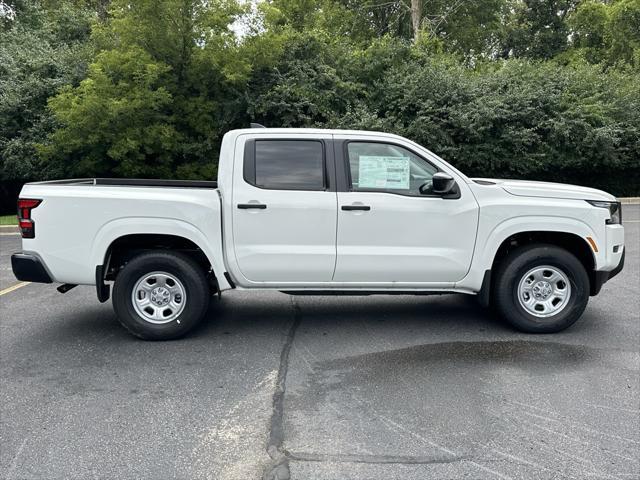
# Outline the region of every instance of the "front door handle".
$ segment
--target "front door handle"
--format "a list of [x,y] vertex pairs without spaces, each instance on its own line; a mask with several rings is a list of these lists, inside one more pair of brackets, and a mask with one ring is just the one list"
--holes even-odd
[[341,209],[345,211],[370,211],[371,207],[367,205],[344,205],[340,207],[342,208]]
[[239,209],[266,209],[268,205],[256,203],[248,203],[246,204],[238,204],[237,207]]

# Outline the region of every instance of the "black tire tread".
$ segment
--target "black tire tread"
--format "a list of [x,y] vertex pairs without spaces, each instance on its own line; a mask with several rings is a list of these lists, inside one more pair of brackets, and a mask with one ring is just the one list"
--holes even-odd
[[[169,340],[181,337],[197,325],[205,315],[209,302],[209,291],[205,273],[201,267],[191,258],[183,253],[164,250],[154,250],[139,254],[129,261],[116,278],[113,290],[113,306],[119,322],[129,333],[143,340]],[[150,272],[159,269],[152,266],[147,268],[147,265],[155,265],[163,263],[172,269],[182,270],[185,277],[180,279],[185,283],[190,284],[190,288],[185,285],[188,290],[189,311],[183,312],[179,317],[181,323],[172,322],[167,326],[155,326],[136,319],[137,315],[133,314],[128,307],[131,291],[127,288],[130,282],[138,279],[140,274],[134,272],[146,269]],[[138,276],[134,279],[130,279],[131,275]]]
[[[492,290],[493,304],[500,315],[515,328],[526,333],[556,333],[569,327],[579,319],[587,306],[589,295],[589,278],[584,266],[572,253],[560,247],[550,244],[537,243],[518,247],[508,254],[498,265]],[[551,264],[560,267],[568,275],[572,289],[572,296],[569,304],[556,316],[541,320],[527,313],[515,299],[514,291],[524,269],[532,268],[536,262],[540,264]]]

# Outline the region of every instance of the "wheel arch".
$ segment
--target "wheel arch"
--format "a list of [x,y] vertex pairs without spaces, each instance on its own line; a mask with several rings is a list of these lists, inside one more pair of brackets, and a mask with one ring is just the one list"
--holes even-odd
[[523,245],[540,244],[546,244],[553,245],[566,250],[573,254],[581,262],[590,278],[591,283],[596,266],[596,260],[592,249],[587,240],[573,233],[552,231],[528,231],[518,233],[510,236],[503,241],[498,248],[493,259],[491,270],[494,271],[499,262],[503,260],[513,249]]
[[[221,236],[217,230],[219,238],[213,240],[192,224],[181,220],[173,219],[148,218],[144,217],[138,218],[128,217],[115,220],[104,225],[97,233],[93,243],[91,258],[92,264],[96,266],[96,271],[102,266],[102,280],[114,278],[114,272],[110,271],[114,265],[119,267],[117,259],[126,259],[127,255],[121,252],[134,250],[138,252],[155,249],[175,249],[188,254],[204,267],[210,269],[215,276],[218,288],[222,290],[230,288],[224,276],[225,271],[222,256]],[[96,273],[96,284],[101,281]]]
[[212,272],[215,276],[215,270],[209,259],[201,248],[196,243],[189,239],[181,236],[169,234],[136,233],[121,236],[113,240],[106,250],[103,261],[105,278],[107,280],[113,280],[117,274],[119,269],[123,266],[132,258],[138,254],[143,252],[157,250],[168,250],[179,251],[185,254],[197,263],[206,272]]
[[596,275],[596,269],[597,261],[592,248],[586,239],[576,233],[548,230],[526,230],[509,235],[498,245],[492,257],[491,263],[485,271],[479,296],[482,304],[488,305],[495,278],[493,274],[496,270],[501,261],[505,259],[511,251],[524,245],[542,244],[553,245],[566,250],[573,254],[583,265],[589,278],[590,288],[590,295],[595,295],[597,286]]

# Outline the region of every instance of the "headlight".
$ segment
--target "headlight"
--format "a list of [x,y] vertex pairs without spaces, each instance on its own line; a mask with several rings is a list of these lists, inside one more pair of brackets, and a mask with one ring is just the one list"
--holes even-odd
[[622,224],[622,219],[621,202],[593,201],[586,200],[587,202],[593,206],[601,208],[605,208],[609,210],[610,215],[610,219],[605,222],[608,224]]

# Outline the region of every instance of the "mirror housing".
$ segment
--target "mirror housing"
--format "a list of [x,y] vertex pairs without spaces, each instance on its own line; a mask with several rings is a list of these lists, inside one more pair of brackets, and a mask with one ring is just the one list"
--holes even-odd
[[433,175],[432,179],[433,187],[433,193],[440,195],[444,195],[454,193],[453,191],[456,183],[453,177],[447,173],[443,172],[438,172]]

